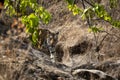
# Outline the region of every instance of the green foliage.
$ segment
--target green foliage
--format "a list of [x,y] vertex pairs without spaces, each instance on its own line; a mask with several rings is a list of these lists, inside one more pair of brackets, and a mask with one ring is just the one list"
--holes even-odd
[[37,9],[39,5],[37,4],[36,0],[21,0],[20,5],[20,9],[22,13],[22,14],[26,13],[27,9],[30,8],[34,11]]
[[47,12],[43,7],[38,7],[40,8],[36,9],[35,13],[36,12],[40,17],[43,22],[43,23],[48,24],[49,20],[50,22],[51,17],[50,13]]
[[104,6],[97,4],[95,4],[94,7],[89,7],[85,9],[84,10],[81,16],[84,20],[85,19],[89,17],[90,18],[91,18],[95,17],[96,14],[96,17],[106,20],[104,21],[111,21],[113,19],[111,17],[104,8]]
[[49,20],[50,22],[51,16],[43,7],[39,7],[39,8],[35,10],[35,13],[32,13],[28,16],[26,16],[22,17],[22,21],[25,25],[26,23],[26,32],[30,33],[31,37],[32,35],[31,41],[32,41],[34,45],[36,45],[38,41],[39,31],[38,24],[39,26],[39,21],[41,20],[44,22],[42,23],[48,24]]
[[112,23],[111,24],[115,27],[120,28],[120,21],[114,20],[110,22]]
[[[39,31],[39,22],[41,21],[46,24],[48,24],[49,20],[50,22],[51,17],[50,13],[45,10],[42,6],[39,6],[38,2],[37,4],[37,0],[19,0],[13,1],[9,0],[5,0],[5,5],[4,3],[6,10],[7,8],[7,14],[9,14],[11,16],[16,15],[18,13],[18,9],[19,9],[19,13],[20,13],[22,14],[21,19],[22,17],[22,21],[26,26],[26,32],[31,36],[31,40],[34,45],[36,45],[38,41]],[[32,10],[32,13],[26,14],[26,12],[28,9]]]
[[105,20],[106,21],[111,21],[113,19],[111,17],[105,9],[103,5],[97,4],[95,4],[94,8],[93,6],[93,10],[99,19],[100,18],[101,18]]
[[101,31],[102,30],[104,29],[101,27],[99,28],[95,26],[90,26],[92,27],[89,27],[88,31],[91,32],[92,32],[96,33]]
[[13,16],[16,12],[12,5],[11,6],[11,1],[9,0],[5,0],[4,5],[5,5],[5,9],[6,7],[7,9],[6,13],[10,15],[11,16]]
[[74,4],[74,0],[66,0],[68,3],[68,7],[69,11],[72,11],[73,15],[77,15],[81,13],[82,13],[82,9],[81,9],[76,5]]
[[73,5],[69,4],[68,7],[69,11],[72,11],[73,15],[77,15],[81,13],[83,11],[81,9],[76,6],[78,5]]
[[110,6],[110,8],[114,8],[117,7],[117,0],[109,0]]
[[73,5],[74,4],[74,0],[65,0],[69,3],[67,4]]
[[26,23],[26,32],[30,34],[32,36],[31,40],[35,46],[36,42],[37,44],[39,32],[38,31],[39,17],[32,13],[28,16],[24,16],[22,17],[22,21],[25,25]]
[[[5,12],[11,16],[16,15],[19,13],[21,13],[22,14],[21,19],[22,17],[22,21],[26,26],[26,31],[31,37],[31,41],[34,43],[32,44],[37,44],[38,40],[39,31],[39,27],[38,26],[40,21],[41,21],[45,24],[48,24],[51,18],[51,17],[50,13],[45,10],[42,6],[39,6],[38,2],[37,4],[37,0],[5,0],[5,3],[4,4],[6,9],[8,10]],[[84,9],[79,7],[75,4],[74,3],[75,0],[64,0],[67,1],[68,5],[68,9],[74,14],[72,15],[82,15],[80,16],[84,19],[88,19],[91,20],[96,17],[97,18],[102,19],[110,23],[115,27],[116,27],[120,28],[120,21],[114,20],[112,18],[106,10],[103,5],[96,3],[94,3],[88,7],[83,6],[85,7]],[[101,29],[94,26],[94,23],[91,21],[93,24],[89,26],[90,28],[89,30],[95,33],[100,31]],[[113,8],[117,6],[117,0],[109,0],[110,4],[110,7]],[[26,14],[29,9],[32,10],[32,13],[28,14]],[[85,0],[82,1],[85,2]]]
[[94,13],[91,7],[85,9],[84,10],[81,16],[83,20],[89,17],[92,18],[94,17]]
[[104,6],[103,6],[99,4],[95,4],[95,7],[93,7],[93,10],[95,14],[96,14],[98,18],[102,18],[104,20],[108,22],[115,27],[116,27],[120,28],[120,21],[114,20],[112,18],[105,9]]
[[[116,20],[113,20],[112,18],[106,10],[103,5],[96,3],[92,4],[91,6],[91,3],[89,7],[85,7],[83,10],[77,6],[76,5],[75,3],[74,5],[74,0],[66,0],[68,4],[68,8],[70,12],[71,10],[73,13],[73,15],[78,15],[79,14],[81,15],[82,20],[83,19],[87,19],[91,20],[96,17],[96,18],[100,19],[104,19],[103,20],[108,22],[115,27],[116,27],[120,28],[120,21]],[[118,7],[117,6],[117,0],[109,0],[110,6],[112,8]],[[89,31],[93,31],[95,33],[99,31],[100,31],[100,29],[96,27],[94,27],[94,24],[91,25],[93,26],[92,28],[90,24],[89,27],[90,27]],[[94,23],[94,22],[91,21],[91,23]],[[80,12],[81,13],[83,14],[80,14]]]

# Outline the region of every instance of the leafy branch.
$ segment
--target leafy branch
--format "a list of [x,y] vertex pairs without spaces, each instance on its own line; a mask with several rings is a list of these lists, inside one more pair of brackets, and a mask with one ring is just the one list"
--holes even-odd
[[[22,18],[22,22],[24,23],[26,27],[26,32],[30,35],[28,36],[32,36],[30,38],[33,44],[36,45],[38,43],[39,29],[39,23],[40,21],[44,23],[44,24],[48,24],[51,18],[51,17],[50,13],[37,3],[37,0],[15,0],[17,1],[11,0],[5,0],[4,6],[5,4],[6,13],[10,15],[11,16],[19,16],[18,13],[20,14],[20,18]],[[32,12],[27,12],[28,10]]]
[[[93,18],[95,18],[106,21],[106,22],[110,23],[113,27],[120,28],[120,21],[116,20],[113,19],[106,10],[104,6],[100,4],[98,3],[100,2],[95,3],[97,2],[91,1],[91,2],[87,0],[80,0],[81,4],[82,4],[83,8],[76,6],[77,5],[73,2],[76,0],[66,0],[68,4],[68,6],[71,6],[69,5],[73,6],[72,9],[76,9],[77,7],[77,10],[80,10],[79,12],[77,11],[77,12],[74,10],[71,10],[71,9],[71,7],[68,7],[70,10],[71,12],[72,11],[73,15],[74,15],[75,11],[76,13],[75,15],[80,15],[82,19],[85,19],[87,21],[89,28],[88,30],[91,32],[93,32],[95,38],[96,44],[96,51],[97,49],[100,45],[101,45],[103,41],[106,37],[108,35],[112,35],[108,32],[104,31],[104,28],[100,27],[97,27],[93,20],[95,19]],[[99,45],[95,34],[98,32],[104,32],[108,34],[106,35],[105,36],[102,40],[102,42],[101,40]],[[109,0],[110,6],[110,8],[113,8],[117,7],[117,0]],[[87,4],[89,5],[86,5]]]

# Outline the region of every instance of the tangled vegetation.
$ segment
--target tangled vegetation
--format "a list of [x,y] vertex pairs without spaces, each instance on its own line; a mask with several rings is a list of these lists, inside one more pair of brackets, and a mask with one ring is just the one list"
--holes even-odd
[[[51,14],[44,8],[43,7],[43,6],[38,4],[37,0],[5,0],[4,5],[5,5],[5,9],[7,9],[6,13],[10,15],[11,16],[17,16],[22,18],[22,22],[26,25],[26,32],[31,36],[31,40],[34,45],[36,45],[38,43],[39,29],[38,31],[39,27],[39,23],[44,22],[42,23],[48,24],[51,18]],[[96,33],[105,30],[101,27],[99,27],[95,25],[94,20],[94,19],[98,20],[96,19],[101,19],[105,21],[110,23],[114,27],[120,28],[120,21],[116,20],[113,19],[106,10],[104,6],[98,3],[102,0],[98,0],[96,3],[94,0],[86,1],[88,0],[80,0],[82,5],[83,5],[83,8],[77,6],[80,6],[76,4],[76,1],[78,0],[65,0],[68,4],[68,10],[72,12],[74,16],[76,15],[80,15],[82,19],[87,20],[87,22],[89,26],[89,31]],[[110,8],[114,8],[117,7],[117,0],[109,0],[110,5],[109,6]],[[32,10],[31,11],[28,15],[27,12],[28,10]],[[85,4],[86,3],[90,6],[86,6]]]

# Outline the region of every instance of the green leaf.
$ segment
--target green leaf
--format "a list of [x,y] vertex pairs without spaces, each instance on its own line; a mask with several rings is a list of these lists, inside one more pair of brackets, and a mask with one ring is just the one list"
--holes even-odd
[[111,24],[115,27],[120,28],[120,21],[114,20],[115,21],[111,21]]
[[91,26],[88,30],[89,32],[93,32],[96,33],[102,30],[104,29],[100,27],[101,28],[99,28],[95,26]]
[[97,16],[98,17],[104,19],[106,21],[111,22],[112,18],[111,17],[105,9],[103,5],[97,4],[96,3],[92,10],[94,11]]
[[74,0],[66,0],[68,3],[69,4],[73,5],[74,4]]
[[110,16],[106,16],[105,15],[104,20],[109,21],[111,21],[112,20]]
[[48,24],[49,20],[50,22],[51,16],[47,11],[45,11],[41,13],[40,16],[43,22],[43,23]]
[[38,35],[39,35],[37,30],[36,29],[32,35],[32,41],[36,43],[37,43],[38,39]]
[[[90,16],[90,14],[93,14],[90,11],[91,11],[91,7],[84,9],[84,10],[81,16],[82,19],[84,20],[84,19],[86,19],[87,16]],[[90,13],[89,13],[90,12]]]
[[77,15],[81,13],[82,13],[82,9],[80,9],[77,5],[73,4],[75,5],[70,5],[69,3],[68,7],[69,11],[72,11],[73,15]]
[[39,23],[39,17],[32,13],[32,15],[31,13],[28,17],[29,21],[30,19],[29,23],[31,27],[37,27]]
[[114,8],[117,7],[117,1],[119,0],[109,0],[110,6],[110,8]]

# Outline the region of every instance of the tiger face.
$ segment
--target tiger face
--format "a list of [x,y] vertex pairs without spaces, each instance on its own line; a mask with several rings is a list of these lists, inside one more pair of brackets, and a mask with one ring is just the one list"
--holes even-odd
[[41,28],[39,32],[38,46],[39,49],[44,52],[48,54],[49,56],[50,54],[55,52],[55,47],[57,43],[58,39],[58,34],[60,33],[54,33],[47,29],[43,29]]

